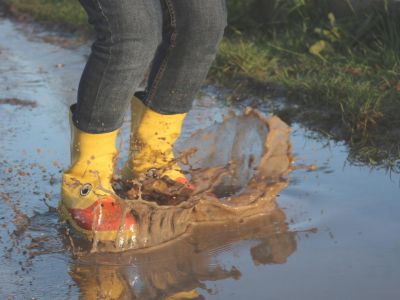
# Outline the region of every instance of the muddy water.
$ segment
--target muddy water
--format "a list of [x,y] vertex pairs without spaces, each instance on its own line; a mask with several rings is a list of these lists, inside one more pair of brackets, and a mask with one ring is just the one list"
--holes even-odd
[[[59,223],[57,213],[50,207],[55,207],[59,199],[60,175],[68,163],[68,105],[74,102],[76,85],[88,51],[87,44],[66,49],[41,42],[41,33],[32,35],[30,27],[14,24],[7,20],[0,19],[0,99],[17,99],[21,101],[1,101],[0,107],[0,299],[168,299],[203,298],[214,299],[398,299],[400,295],[400,220],[399,175],[363,166],[352,166],[347,161],[347,150],[345,146],[319,137],[296,124],[292,124],[291,141],[298,165],[316,164],[316,170],[300,169],[291,173],[289,186],[281,192],[277,200],[278,209],[267,215],[208,228],[198,228],[189,236],[151,251],[140,251],[109,255],[93,254],[78,258],[74,256],[63,224]],[[231,113],[224,101],[228,92],[207,86],[186,121],[185,132],[181,140],[200,127],[205,128]],[[251,98],[231,109],[242,110],[250,104],[268,113],[281,102],[279,98],[267,103]],[[125,124],[124,134],[127,138],[129,123]]]

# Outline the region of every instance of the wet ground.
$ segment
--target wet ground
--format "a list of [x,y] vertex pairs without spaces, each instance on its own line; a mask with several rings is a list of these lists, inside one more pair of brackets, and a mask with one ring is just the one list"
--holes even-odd
[[[165,299],[170,296],[174,299],[272,299],[400,299],[400,178],[398,173],[389,174],[383,170],[348,164],[346,145],[321,138],[298,124],[292,124],[292,142],[297,165],[316,165],[316,170],[300,169],[291,173],[289,186],[277,198],[278,209],[271,214],[251,219],[241,223],[230,223],[211,228],[202,228],[175,243],[149,251],[140,251],[111,255],[94,254],[79,258],[73,255],[69,241],[54,209],[59,199],[60,177],[69,160],[68,106],[75,100],[77,82],[88,52],[87,45],[65,48],[42,41],[60,41],[56,35],[54,40],[48,33],[32,33],[32,27],[0,18],[0,299]],[[224,100],[228,92],[207,86],[186,121],[184,138],[197,129],[222,120],[230,111]],[[234,108],[239,110],[250,104],[268,113],[275,105],[280,105],[282,99],[271,99],[270,104],[249,98]],[[72,44],[68,39],[62,41],[63,46]],[[124,130],[125,138],[128,133],[128,122]]]

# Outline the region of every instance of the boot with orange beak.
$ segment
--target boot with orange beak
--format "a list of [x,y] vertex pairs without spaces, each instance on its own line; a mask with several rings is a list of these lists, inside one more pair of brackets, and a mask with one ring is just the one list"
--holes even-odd
[[71,148],[71,167],[64,173],[62,181],[62,187],[61,200],[59,204],[59,210],[61,217],[69,223],[77,232],[82,234],[89,239],[93,239],[96,234],[96,240],[105,241],[114,241],[117,237],[131,240],[135,239],[135,232],[136,220],[130,213],[125,211],[121,201],[113,190],[111,183],[114,170],[114,163],[117,153],[116,143],[118,130],[107,133],[93,134],[84,132],[75,127],[71,122],[71,132],[72,137]]

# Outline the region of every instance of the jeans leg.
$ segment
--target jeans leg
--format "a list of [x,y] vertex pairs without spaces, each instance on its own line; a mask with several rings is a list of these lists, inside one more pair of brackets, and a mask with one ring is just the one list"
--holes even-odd
[[162,42],[158,48],[150,72],[146,90],[135,95],[155,111],[164,114],[174,114],[187,112],[191,107],[195,96],[205,79],[216,53],[218,45],[223,35],[227,20],[225,0],[160,0],[163,8],[163,37]]
[[159,0],[80,0],[88,15],[90,23],[94,26],[96,33],[96,39],[92,46],[92,51],[83,73],[78,90],[78,101],[73,114],[73,121],[78,128],[86,132],[97,133],[114,131],[121,126],[131,98],[144,76],[155,54],[157,47],[161,42],[162,34],[162,14]]

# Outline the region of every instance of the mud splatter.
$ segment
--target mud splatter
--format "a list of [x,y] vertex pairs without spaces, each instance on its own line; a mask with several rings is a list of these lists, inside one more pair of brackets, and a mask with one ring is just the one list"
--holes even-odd
[[[182,185],[173,184],[162,178],[146,178],[142,181],[138,180],[133,181],[133,186],[123,194],[127,197],[119,200],[124,212],[132,214],[136,218],[135,237],[124,240],[122,233],[118,235],[115,241],[111,244],[98,241],[94,238],[91,251],[122,251],[153,247],[172,240],[188,232],[192,226],[201,223],[221,223],[245,218],[260,214],[267,214],[276,208],[275,196],[288,185],[287,176],[291,170],[292,157],[289,139],[290,128],[277,117],[267,117],[257,110],[249,108],[241,116],[231,115],[222,122],[194,133],[185,143],[191,155],[184,155],[188,170],[194,189],[189,189]],[[100,216],[103,208],[99,206],[97,210]]]
[[37,102],[29,100],[23,100],[15,98],[7,98],[3,99],[0,99],[0,105],[10,105],[14,106],[27,107],[36,108],[37,106]]
[[[207,294],[216,293],[212,289],[208,288],[205,282],[229,279],[240,280],[242,274],[236,265],[224,266],[213,263],[212,257],[223,251],[228,247],[238,241],[249,240],[258,241],[248,251],[255,265],[264,265],[283,264],[291,254],[297,250],[296,232],[290,232],[285,221],[286,217],[282,209],[275,209],[267,215],[255,216],[236,222],[232,221],[218,224],[202,224],[194,227],[191,234],[180,238],[170,243],[149,249],[112,254],[99,253],[81,256],[72,266],[73,279],[79,286],[83,299],[91,299],[102,297],[113,299],[168,299],[167,297],[178,297],[185,292],[197,296],[189,299],[205,299]],[[126,268],[136,262],[140,262],[133,268]],[[202,296],[198,290],[202,290],[207,293]]]
[[9,193],[0,193],[0,199],[13,211],[14,215],[13,223],[15,227],[15,229],[13,233],[17,238],[23,234],[26,230],[28,226],[30,221],[28,216],[20,211],[17,206],[12,200]]

